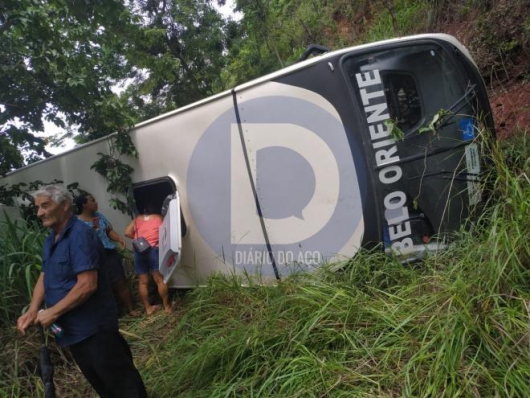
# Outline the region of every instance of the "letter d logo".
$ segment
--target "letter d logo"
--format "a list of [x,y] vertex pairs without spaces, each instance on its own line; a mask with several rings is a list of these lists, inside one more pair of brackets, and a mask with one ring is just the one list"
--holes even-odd
[[[272,244],[291,244],[303,241],[320,231],[330,220],[336,207],[339,195],[339,172],[334,155],[324,140],[305,127],[288,123],[246,123],[242,125],[252,174],[269,238]],[[231,220],[232,237],[242,237],[235,243],[246,244],[256,244],[262,241],[252,233],[245,233],[248,229],[248,220],[257,216],[251,192],[243,191],[239,177],[232,172],[231,186],[231,212],[233,216]],[[242,152],[236,148],[241,146],[238,125],[232,125],[232,170],[242,163]],[[241,192],[247,193],[243,198]]]
[[[194,223],[202,237],[219,258],[249,272],[259,272],[263,275],[274,275],[267,253],[271,250],[281,274],[290,273],[292,261],[305,261],[307,253],[319,253],[318,258],[324,261],[335,259],[337,254],[352,256],[359,247],[364,230],[360,184],[352,153],[361,156],[359,148],[351,146],[341,120],[335,108],[320,95],[297,87],[269,82],[238,95],[238,107],[240,119],[236,120],[234,110],[226,111],[210,125],[197,144],[190,160],[186,186],[189,204]],[[307,267],[317,265],[310,258]]]

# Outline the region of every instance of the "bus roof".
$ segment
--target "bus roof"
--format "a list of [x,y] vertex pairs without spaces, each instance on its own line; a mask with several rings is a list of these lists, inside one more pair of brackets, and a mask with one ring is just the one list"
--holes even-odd
[[[308,67],[316,63],[321,62],[341,54],[354,52],[395,43],[402,43],[427,39],[433,39],[446,41],[455,46],[473,62],[472,58],[466,48],[454,37],[450,35],[441,34],[423,34],[390,39],[376,42],[353,46],[338,50],[328,52],[294,64],[251,81],[247,82],[225,91],[171,111],[145,121],[136,124],[133,129],[145,126],[166,118],[185,112],[221,98],[231,95],[234,92],[245,90],[263,83]],[[68,155],[74,152],[108,139],[109,139],[117,133],[114,133],[107,136],[99,138],[61,153],[9,172],[5,175],[12,175],[20,171],[40,164],[49,160]]]

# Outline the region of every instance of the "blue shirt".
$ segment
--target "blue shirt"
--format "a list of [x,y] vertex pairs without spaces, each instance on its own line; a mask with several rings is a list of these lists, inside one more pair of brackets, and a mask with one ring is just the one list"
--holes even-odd
[[[107,230],[111,225],[107,218],[100,212],[96,210],[95,214],[98,219],[99,223],[99,227],[95,230],[98,236],[101,240],[105,249],[115,249],[116,247],[113,241],[109,238],[107,234]],[[86,221],[79,219],[84,223],[91,228],[93,228],[93,222]]]
[[98,271],[97,289],[85,302],[59,317],[56,322],[63,330],[62,336],[56,336],[57,343],[63,346],[77,343],[100,331],[118,331],[117,309],[109,282],[105,273],[99,271],[104,257],[102,244],[93,229],[88,227],[76,217],[72,215],[56,242],[54,230],[50,232],[44,244],[43,251],[43,263],[45,303],[47,307],[51,307],[64,298],[77,283],[77,274],[91,270]]

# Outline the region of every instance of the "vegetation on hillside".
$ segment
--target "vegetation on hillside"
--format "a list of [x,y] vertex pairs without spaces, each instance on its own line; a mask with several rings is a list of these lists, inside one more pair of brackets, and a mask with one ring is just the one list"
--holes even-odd
[[[206,287],[176,296],[175,313],[147,318],[122,318],[121,325],[152,397],[416,397],[505,397],[530,396],[527,376],[530,370],[530,246],[527,237],[530,226],[530,148],[525,128],[494,147],[492,196],[474,229],[460,233],[457,243],[448,251],[429,257],[419,268],[406,267],[378,252],[362,253],[344,264],[335,264],[312,275],[294,275],[274,287],[253,285],[242,289],[239,278],[215,276]],[[529,1],[431,0],[321,1],[237,0],[237,8],[245,14],[240,22],[222,20],[210,3],[176,0],[172,1],[128,2],[130,9],[118,1],[72,4],[53,0],[7,1],[0,17],[0,134],[2,173],[35,158],[22,159],[19,148],[34,149],[37,157],[43,155],[43,142],[29,137],[32,132],[42,130],[42,118],[76,124],[83,141],[126,128],[133,123],[295,62],[309,43],[318,43],[333,48],[406,34],[443,31],[454,34],[469,47],[491,87],[507,78],[528,81],[528,52],[530,44]],[[43,396],[37,366],[39,340],[35,330],[25,338],[16,335],[13,324],[27,303],[38,272],[44,231],[33,225],[7,223],[0,226],[0,346],[5,348],[0,360],[0,397]],[[62,397],[86,397],[93,393],[67,353],[50,342],[56,367],[56,384]],[[119,96],[109,86],[128,76],[135,82]]]
[[[208,285],[176,298],[176,313],[169,315],[161,314],[151,318],[122,318],[121,329],[129,341],[151,397],[396,397],[400,396],[443,397],[505,397],[528,396],[530,392],[527,376],[530,371],[530,244],[527,238],[530,220],[530,142],[524,133],[494,147],[493,195],[475,227],[470,232],[462,232],[449,250],[428,257],[420,267],[410,268],[378,252],[364,252],[347,262],[332,265],[314,274],[301,274],[290,277],[273,287],[257,285],[240,277],[218,276],[211,278]],[[17,313],[29,298],[29,289],[39,268],[39,251],[43,235],[23,225],[6,224],[0,236],[2,247],[0,286],[3,292],[1,306],[3,315],[2,338],[5,354],[0,359],[0,396],[42,396],[42,385],[37,373],[38,337],[35,332],[28,337],[16,336],[13,326]],[[90,397],[90,388],[73,366],[66,351],[61,351],[52,343],[56,368],[56,383],[62,396]]]
[[[236,10],[243,14],[241,20],[224,19],[214,6],[225,0],[195,1],[181,0],[78,2],[65,2],[57,0],[8,0],[3,2],[0,24],[0,174],[49,155],[44,148],[47,140],[35,134],[44,131],[45,120],[67,130],[66,136],[74,136],[78,142],[85,142],[116,132],[125,132],[135,123],[206,97],[295,62],[310,43],[317,43],[333,49],[393,37],[426,32],[445,32],[454,34],[470,48],[484,76],[490,81],[508,78],[527,79],[530,47],[530,2],[526,0],[492,2],[479,0],[363,0],[359,1],[235,0]],[[115,88],[121,85],[124,91],[117,95]]]

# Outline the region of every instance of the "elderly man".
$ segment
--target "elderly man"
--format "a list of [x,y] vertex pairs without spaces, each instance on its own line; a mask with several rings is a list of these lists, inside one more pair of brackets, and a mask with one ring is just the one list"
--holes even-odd
[[[103,262],[103,247],[95,232],[72,214],[72,196],[61,186],[49,185],[32,194],[38,211],[37,215],[45,227],[52,229],[44,244],[42,271],[34,288],[33,295],[28,311],[17,320],[17,328],[23,335],[31,324],[40,324],[45,328],[56,322],[64,331],[61,335],[56,336],[57,343],[62,346],[69,346],[74,359],[87,379],[101,397],[147,397],[146,391],[140,375],[134,365],[129,346],[118,330],[117,310],[110,285],[100,266]],[[39,311],[44,300],[47,309]]]

